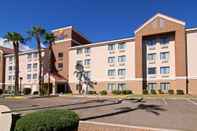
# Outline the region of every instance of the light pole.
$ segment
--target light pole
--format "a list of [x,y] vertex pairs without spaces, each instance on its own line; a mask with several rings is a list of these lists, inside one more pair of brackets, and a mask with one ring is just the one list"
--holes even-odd
[[23,77],[20,77],[20,96],[22,93],[22,83]]

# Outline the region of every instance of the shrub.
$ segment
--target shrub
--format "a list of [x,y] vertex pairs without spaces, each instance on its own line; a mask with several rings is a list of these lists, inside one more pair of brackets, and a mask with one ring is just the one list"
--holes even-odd
[[148,90],[143,90],[143,94],[146,95],[148,94]]
[[34,95],[38,95],[39,94],[38,91],[34,91],[33,94]]
[[92,95],[96,94],[96,91],[88,91],[88,94]]
[[3,89],[0,89],[0,95],[3,94]]
[[103,90],[99,92],[101,93],[99,94],[103,95],[107,95],[107,91],[105,90]]
[[168,93],[172,95],[173,93],[174,95],[174,90],[170,89],[172,90],[168,90]]
[[182,90],[176,90],[176,94],[179,95],[184,95],[184,91]]
[[156,90],[152,89],[151,92],[151,94],[157,94]]
[[158,90],[159,94],[164,94],[164,92],[160,89]]
[[24,88],[23,91],[24,95],[28,95],[31,94],[31,88]]
[[123,89],[122,94],[127,95],[132,94],[132,91],[130,90],[124,90]]
[[120,95],[121,93],[122,92],[118,90],[114,90],[113,89],[112,94],[116,95]]
[[16,125],[14,131],[77,131],[78,125],[79,123],[79,119],[78,115],[74,112],[68,110],[60,109],[54,109],[56,110],[52,110],[40,111],[28,114],[23,117],[16,122]]

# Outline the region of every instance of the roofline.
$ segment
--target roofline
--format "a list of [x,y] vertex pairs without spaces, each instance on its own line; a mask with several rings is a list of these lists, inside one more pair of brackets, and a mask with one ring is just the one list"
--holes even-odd
[[[38,50],[37,49],[33,49],[31,50],[19,52],[19,55],[22,55],[30,53],[38,52]],[[8,54],[4,55],[5,57],[12,56],[15,54],[13,53]],[[47,48],[42,48],[41,52],[42,51],[45,51],[46,49]]]
[[51,30],[53,32],[54,32],[62,30],[74,28],[71,26],[65,26],[67,27],[62,27]]
[[145,22],[144,24],[139,27],[134,31],[135,33],[135,34],[145,26],[151,22],[157,17],[161,17],[171,21],[173,21],[184,26],[185,26],[186,23],[185,22],[172,17],[159,13],[158,13],[146,21]]
[[101,46],[106,44],[110,44],[116,42],[132,41],[136,38],[132,37],[127,37],[129,38],[125,38],[112,40],[105,41],[93,43],[84,45],[72,47],[70,47],[70,50],[80,48],[89,47],[92,46],[90,47],[95,46]]
[[188,28],[187,27],[186,32],[194,31],[197,31],[197,27],[193,27],[195,28]]

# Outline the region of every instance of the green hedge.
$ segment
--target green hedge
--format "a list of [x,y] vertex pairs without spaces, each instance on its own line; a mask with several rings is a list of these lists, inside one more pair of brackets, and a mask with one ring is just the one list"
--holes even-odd
[[93,95],[97,94],[96,91],[88,91],[88,94]]
[[152,89],[150,93],[153,94],[157,94],[156,90]]
[[158,91],[159,94],[164,94],[164,93],[160,88]]
[[107,91],[105,90],[103,90],[99,92],[101,95],[107,95]]
[[124,95],[128,95],[133,93],[132,92],[131,90],[121,90],[123,91],[118,90],[114,90],[113,89],[112,94],[117,95],[122,95],[120,94]]
[[24,88],[23,91],[24,95],[30,95],[31,93],[31,88]]
[[3,89],[0,89],[0,95],[3,94]]
[[143,90],[143,94],[146,95],[148,94],[148,90]]
[[169,91],[168,89],[168,93],[172,95],[174,94],[174,90],[170,89]]
[[77,114],[74,112],[68,110],[60,109],[56,109],[52,110],[49,110],[36,112],[28,114],[23,117],[16,122],[15,130],[13,131],[77,131],[78,126],[79,122],[79,118]]

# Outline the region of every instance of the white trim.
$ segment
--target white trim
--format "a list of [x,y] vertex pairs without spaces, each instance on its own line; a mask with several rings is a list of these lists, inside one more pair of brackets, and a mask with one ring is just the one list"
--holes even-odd
[[127,125],[119,124],[107,123],[101,122],[87,121],[80,121],[80,123],[82,123],[93,124],[102,126],[103,125],[115,127],[120,127],[134,129],[142,129],[154,131],[181,131],[179,130],[170,129],[158,128],[149,127],[141,126],[135,126]]
[[197,28],[189,28],[185,30],[188,32],[193,31],[197,31]]
[[71,26],[65,26],[67,27],[62,27],[57,29],[53,29],[52,32],[54,32],[62,30],[74,28]]
[[176,77],[162,78],[147,78],[147,81],[162,80],[179,80],[184,79],[184,80],[188,78],[185,76],[181,76],[183,77]]
[[151,18],[147,21],[141,26],[134,31],[135,33],[135,34],[144,27],[151,22],[157,17],[160,17],[170,21],[174,21],[173,22],[183,25],[184,27],[186,23],[184,21],[178,20],[174,18],[170,17],[160,13],[157,13],[156,15]]
[[56,39],[55,43],[67,42],[65,41],[69,41],[73,40],[69,38],[69,39],[57,40]]
[[100,46],[98,45],[102,46],[100,45],[110,44],[116,42],[130,41],[133,41],[134,39],[134,37],[128,37],[130,38],[125,38],[121,39],[111,40],[107,41],[99,42],[88,44],[83,45],[75,47],[71,47],[70,49],[74,49],[81,48],[89,46]]
[[188,79],[197,79],[197,76],[190,76],[192,77],[188,77]]
[[[32,50],[24,51],[19,52],[19,55],[21,55],[25,54],[38,52],[38,50],[36,49],[30,49]],[[13,53],[5,55],[4,54],[5,57],[9,56],[13,56],[15,54]],[[42,48],[41,51],[44,51],[46,49]]]

